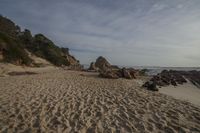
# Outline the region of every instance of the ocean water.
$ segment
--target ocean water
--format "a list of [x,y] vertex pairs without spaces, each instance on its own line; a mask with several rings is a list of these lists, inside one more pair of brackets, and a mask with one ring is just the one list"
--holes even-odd
[[200,67],[153,67],[141,66],[137,67],[139,66],[135,67],[132,68],[139,69],[147,69],[148,70],[147,74],[150,75],[155,75],[159,73],[164,70],[171,70],[184,71],[188,71],[195,70],[200,71]]
[[[150,75],[155,75],[159,73],[164,70],[171,70],[184,71],[188,71],[195,70],[200,71],[200,67],[163,67],[149,66],[126,66],[128,68],[132,67],[133,68],[142,70],[140,69],[146,69],[148,70],[147,74]],[[89,65],[85,64],[86,65],[83,65],[85,69],[89,68]],[[120,66],[118,67],[123,68],[124,66]]]

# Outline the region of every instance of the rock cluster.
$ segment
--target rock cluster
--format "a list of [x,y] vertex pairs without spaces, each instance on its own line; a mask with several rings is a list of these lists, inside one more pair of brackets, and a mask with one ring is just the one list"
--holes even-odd
[[155,76],[150,80],[155,81],[158,86],[165,86],[172,85],[177,86],[177,84],[182,84],[187,82],[185,78],[184,77],[184,76],[181,72],[177,71],[171,71],[173,70],[167,71],[169,70],[163,70],[161,73]]
[[98,76],[105,78],[110,78],[114,79],[121,78],[131,79],[135,79],[137,74],[137,70],[130,68],[132,69],[125,68],[121,68],[123,69],[116,69],[118,70],[114,69],[116,70],[110,69],[100,71],[100,75]]
[[106,70],[108,71],[100,71],[99,77],[113,79],[118,79],[119,78],[117,70],[116,72],[111,70]]
[[115,65],[111,65],[104,57],[100,56],[101,57],[98,57],[95,63],[93,62],[91,63],[89,68],[88,71],[94,71],[99,72],[99,76],[103,78],[118,79],[118,78],[135,79],[138,72],[139,71],[132,68],[122,68],[122,69]]
[[184,76],[185,77],[196,86],[200,88],[200,71],[192,70],[194,71],[181,71],[181,72]]
[[[168,70],[170,71],[166,70],[163,70],[162,72],[154,76],[149,80],[151,81],[148,81],[142,86],[145,87],[150,90],[155,90],[156,86],[161,86],[159,87],[171,85],[176,86],[179,84],[183,84],[187,82],[187,80],[185,79],[187,79],[191,82],[198,87],[200,87],[200,71],[182,71]],[[152,84],[154,84],[154,87],[152,87]]]

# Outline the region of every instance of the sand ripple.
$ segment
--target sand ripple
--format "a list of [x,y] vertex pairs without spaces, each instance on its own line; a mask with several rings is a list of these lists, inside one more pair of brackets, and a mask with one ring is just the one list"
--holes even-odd
[[138,83],[134,80],[116,79],[118,80],[101,79],[87,73],[80,74],[80,72],[75,72],[58,70],[57,72],[43,74],[19,76],[5,77],[0,78],[0,132],[67,132],[104,132],[108,133],[113,132],[164,132],[168,133],[179,132],[200,132],[200,109],[186,102],[179,101],[172,98],[158,93],[146,91],[138,87]]

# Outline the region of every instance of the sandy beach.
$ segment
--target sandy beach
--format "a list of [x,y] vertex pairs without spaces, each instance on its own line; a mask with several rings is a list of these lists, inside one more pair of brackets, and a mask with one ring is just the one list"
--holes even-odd
[[189,81],[186,81],[188,82],[182,85],[175,86],[169,85],[171,86],[163,87],[159,88],[159,92],[164,94],[172,96],[178,99],[184,100],[192,103],[195,104],[195,105],[200,107],[200,88],[199,88],[194,85]]
[[0,77],[0,132],[63,132],[67,133],[72,132],[108,132],[121,132],[125,133],[127,132],[164,133],[162,132],[170,133],[176,132],[185,133],[192,132],[196,133],[200,132],[200,108],[188,102],[175,99],[173,97],[162,94],[158,92],[153,92],[140,88],[141,84],[141,79],[134,80],[118,79],[105,79],[97,77],[96,73],[81,72],[58,70],[32,75],[26,75],[16,76]]

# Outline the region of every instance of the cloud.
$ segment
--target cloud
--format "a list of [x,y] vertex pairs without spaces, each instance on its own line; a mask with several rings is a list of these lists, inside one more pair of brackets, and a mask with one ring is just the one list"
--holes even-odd
[[198,60],[200,56],[199,52],[200,48],[200,0],[165,0],[161,1],[157,0],[100,0],[61,0],[57,1],[51,0],[36,0],[32,1],[22,0],[17,1],[13,0],[2,0],[0,7],[0,11],[3,15],[7,16],[24,28],[28,28],[34,33],[42,33],[46,35],[59,45],[62,46],[69,47],[76,56],[76,57],[80,59],[81,63],[86,64],[93,60],[100,55],[106,56],[113,64],[126,65],[138,65],[181,66],[200,66],[200,62]]

